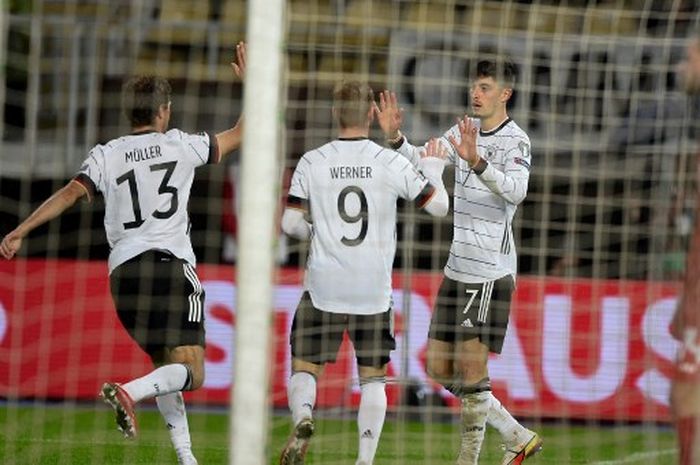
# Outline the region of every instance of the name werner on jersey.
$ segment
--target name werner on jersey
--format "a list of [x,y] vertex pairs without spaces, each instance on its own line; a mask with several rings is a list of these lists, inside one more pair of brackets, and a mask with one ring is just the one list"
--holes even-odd
[[136,148],[129,152],[125,152],[125,162],[137,162],[162,157],[161,149],[162,148],[158,145],[151,146],[142,148]]
[[329,167],[330,172],[332,179],[343,179],[372,178],[372,166],[337,166],[335,167]]

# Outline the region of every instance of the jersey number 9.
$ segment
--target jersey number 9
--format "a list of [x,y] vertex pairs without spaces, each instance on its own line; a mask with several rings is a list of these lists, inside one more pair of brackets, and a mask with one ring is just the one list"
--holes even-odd
[[[347,186],[339,193],[337,204],[339,214],[342,220],[350,224],[361,222],[359,234],[354,238],[342,237],[341,242],[347,246],[357,246],[363,241],[367,234],[368,226],[368,205],[366,195],[359,186]],[[357,195],[360,205],[359,212],[355,215],[349,215],[346,209],[346,199],[349,194]]]

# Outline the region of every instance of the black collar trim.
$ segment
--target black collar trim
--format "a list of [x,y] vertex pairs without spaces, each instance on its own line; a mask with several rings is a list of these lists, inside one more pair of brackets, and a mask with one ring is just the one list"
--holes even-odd
[[508,117],[497,127],[489,131],[484,131],[480,129],[480,131],[479,132],[481,136],[491,136],[497,133],[498,132],[509,123],[513,120],[509,117]]
[[151,133],[155,133],[159,132],[153,129],[144,129],[144,130],[132,132],[130,135],[143,135]]
[[366,140],[369,138],[364,136],[359,136],[357,137],[353,137],[347,138],[339,137],[338,140],[341,141],[355,141]]

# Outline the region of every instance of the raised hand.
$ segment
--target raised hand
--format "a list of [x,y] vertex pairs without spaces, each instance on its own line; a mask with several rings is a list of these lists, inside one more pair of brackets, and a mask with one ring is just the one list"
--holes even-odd
[[245,42],[240,41],[236,46],[236,61],[232,62],[231,65],[237,77],[242,81],[244,81],[246,65],[246,47]]
[[421,158],[432,157],[438,158],[444,160],[447,156],[447,149],[435,138],[431,138],[427,143],[424,150],[420,151]]
[[374,105],[375,112],[379,124],[386,138],[391,140],[396,139],[400,136],[400,129],[402,124],[403,114],[403,109],[398,106],[396,93],[385,90],[379,93],[379,105]]
[[460,136],[459,142],[453,135],[448,136],[448,139],[455,149],[459,157],[466,161],[470,167],[474,167],[479,162],[481,158],[478,153],[476,144],[478,129],[471,118],[465,116],[457,120]]

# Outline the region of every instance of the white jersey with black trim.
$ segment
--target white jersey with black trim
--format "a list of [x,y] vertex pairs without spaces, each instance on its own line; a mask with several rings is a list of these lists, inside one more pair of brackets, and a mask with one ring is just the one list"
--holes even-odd
[[313,230],[304,283],[315,307],[328,312],[354,314],[376,314],[389,310],[391,303],[391,276],[396,244],[396,206],[398,198],[421,201],[430,196],[435,190],[423,175],[402,156],[365,138],[335,140],[305,154],[300,160],[293,175],[289,192],[288,209],[294,202],[307,203]]
[[[455,164],[453,236],[449,257],[444,270],[445,275],[451,279],[467,283],[480,283],[511,275],[515,278],[517,271],[517,255],[512,229],[512,222],[518,206],[526,197],[531,163],[531,147],[529,137],[515,122],[508,118],[495,129],[487,132],[480,130],[477,140],[478,153],[489,163],[484,172],[478,175],[458,155],[449,141],[448,135],[460,140],[459,127],[455,125],[443,134],[440,140],[448,150],[448,161]],[[419,163],[421,147],[415,147],[406,141],[396,150],[415,164]]]
[[219,155],[215,137],[206,133],[189,134],[173,128],[165,133],[153,132],[136,133],[115,139],[103,145],[96,145],[90,152],[74,179],[84,187],[90,196],[97,192],[102,192],[105,202],[104,228],[111,249],[108,262],[110,273],[119,265],[145,251],[154,249],[167,251],[195,266],[196,262],[189,235],[190,224],[187,210],[195,168],[208,163],[218,163]]

